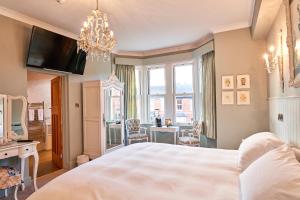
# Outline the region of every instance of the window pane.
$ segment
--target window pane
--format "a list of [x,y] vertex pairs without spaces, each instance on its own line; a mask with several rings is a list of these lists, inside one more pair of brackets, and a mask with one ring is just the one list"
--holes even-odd
[[141,119],[141,98],[142,100],[141,93],[141,70],[137,69],[135,71],[136,87],[136,102],[137,114],[137,118],[140,119]]
[[175,67],[175,90],[177,94],[180,93],[193,93],[193,67],[190,63],[190,65],[186,65],[178,66]]
[[150,69],[149,72],[149,93],[152,94],[165,94],[165,69],[163,68],[159,68],[155,69]]
[[150,121],[153,122],[154,122],[156,115],[158,114],[163,118],[164,118],[165,112],[164,101],[164,97],[155,97],[151,96],[150,99]]
[[183,123],[191,123],[193,119],[193,101],[192,96],[177,96],[176,99],[176,122]]
[[136,84],[136,94],[139,95],[141,94],[141,71],[139,70],[135,70],[135,74]]
[[140,119],[141,119],[141,95],[137,95],[136,99],[137,113],[137,118]]

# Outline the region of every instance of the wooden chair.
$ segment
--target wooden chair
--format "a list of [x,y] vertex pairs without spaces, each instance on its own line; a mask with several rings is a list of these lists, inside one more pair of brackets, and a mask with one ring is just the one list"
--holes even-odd
[[14,199],[17,200],[17,194],[18,188],[21,184],[22,183],[21,179],[21,175],[19,171],[13,168],[9,167],[0,167],[0,190],[5,190],[5,196],[7,196],[7,189],[9,189],[13,187],[15,187],[14,195]]
[[191,146],[195,146],[200,147],[200,139],[202,132],[202,122],[200,121],[194,121],[193,124],[193,128],[191,129],[184,129],[180,131],[181,133],[181,134],[178,138],[178,144],[180,145]]
[[[128,119],[130,120],[126,120],[125,125],[126,123],[126,130],[128,137],[128,144],[131,144],[132,141],[139,142],[144,141],[148,142],[148,136],[146,132],[148,130],[145,128],[141,128],[140,125],[140,120],[138,119]],[[144,131],[142,134],[141,129],[145,130]]]

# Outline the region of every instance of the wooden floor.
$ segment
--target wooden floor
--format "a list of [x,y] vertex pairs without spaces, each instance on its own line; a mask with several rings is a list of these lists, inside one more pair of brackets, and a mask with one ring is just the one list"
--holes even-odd
[[[58,170],[60,169],[52,162],[52,151],[50,150],[42,150],[44,151],[39,151],[39,163],[37,177],[40,177],[49,174]],[[29,163],[29,169],[30,175],[32,178],[32,176],[33,158],[30,158]]]

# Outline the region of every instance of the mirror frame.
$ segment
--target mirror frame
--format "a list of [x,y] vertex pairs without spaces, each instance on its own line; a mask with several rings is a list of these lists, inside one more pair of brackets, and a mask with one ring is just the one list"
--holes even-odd
[[297,75],[295,71],[296,69],[294,59],[295,61],[295,54],[294,49],[296,44],[295,43],[293,40],[292,20],[291,17],[291,6],[290,6],[293,1],[294,0],[283,0],[283,3],[285,7],[286,15],[287,34],[287,38],[286,42],[288,47],[289,59],[289,69],[290,75],[289,86],[297,88],[300,87],[300,78],[297,79],[296,75]]
[[[26,117],[27,105],[27,101],[25,97],[23,96],[9,96],[7,97],[8,101],[7,108],[8,108],[7,117],[7,136],[8,140],[27,140],[28,138],[28,130],[26,124]],[[14,131],[13,132],[11,127],[12,121],[12,100],[19,100],[19,98],[23,102],[21,115],[20,120],[21,118],[21,126],[23,130],[23,134],[21,135],[16,134]]]
[[[124,83],[120,82],[113,71],[112,75],[110,76],[108,80],[102,82],[102,89],[103,101],[105,97],[104,95],[105,91],[110,89],[113,88],[117,90],[120,90],[121,92],[120,99],[121,97],[121,110],[125,111],[124,110]],[[124,119],[124,111],[120,117],[121,119],[121,139],[122,143],[119,145],[115,147],[108,149],[107,148],[106,140],[105,135],[107,134],[101,134],[102,148],[103,146],[102,152],[107,153],[112,151],[115,149],[119,148],[120,146],[124,146],[125,142],[124,133],[125,124]],[[103,126],[106,127],[106,121],[104,115],[105,117],[105,110],[104,108],[105,106],[103,102],[102,107],[102,116],[104,117],[103,120]]]
[[1,94],[0,94],[0,98],[3,98],[4,99],[3,104],[3,113],[4,111],[3,116],[4,114],[3,119],[3,137],[0,137],[1,138],[6,139],[7,137],[7,123],[8,125],[7,120],[8,120],[7,111],[7,95]]

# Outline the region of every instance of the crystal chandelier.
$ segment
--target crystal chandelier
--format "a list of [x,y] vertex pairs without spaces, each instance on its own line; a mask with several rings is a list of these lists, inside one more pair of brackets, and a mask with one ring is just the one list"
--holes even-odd
[[87,53],[87,55],[93,59],[103,57],[103,60],[106,61],[110,60],[110,55],[112,50],[116,44],[116,41],[114,37],[113,31],[109,29],[109,26],[107,14],[102,12],[98,8],[98,0],[96,0],[97,4],[96,9],[92,11],[91,15],[88,16],[81,29],[79,38],[77,42],[78,46],[78,51],[81,50]]

